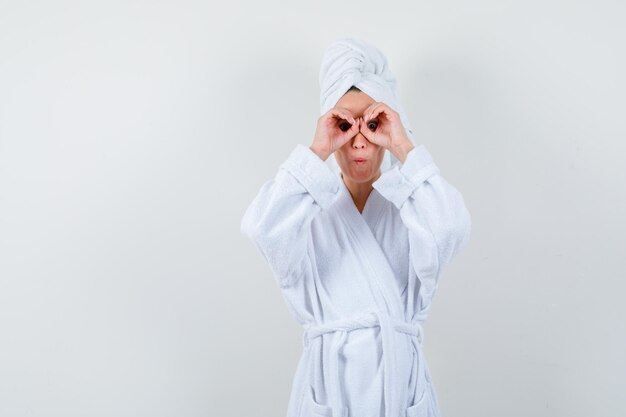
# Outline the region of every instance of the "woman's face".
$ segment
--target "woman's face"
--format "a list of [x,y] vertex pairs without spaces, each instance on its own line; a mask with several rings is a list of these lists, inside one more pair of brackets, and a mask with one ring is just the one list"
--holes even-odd
[[[359,132],[340,148],[335,151],[335,158],[344,177],[355,183],[369,182],[377,179],[380,174],[380,169],[384,156],[385,148],[370,142]],[[354,90],[348,92],[341,97],[335,106],[348,109],[352,114],[354,118],[362,117],[365,109],[376,101],[363,92]],[[362,163],[354,162],[356,158],[362,158],[366,161]],[[343,120],[339,123],[349,123]]]

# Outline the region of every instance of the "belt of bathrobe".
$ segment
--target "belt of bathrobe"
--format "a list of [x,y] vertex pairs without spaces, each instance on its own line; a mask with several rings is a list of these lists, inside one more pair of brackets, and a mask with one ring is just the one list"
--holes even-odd
[[423,343],[423,328],[419,322],[411,322],[401,321],[381,312],[369,312],[322,324],[312,324],[306,325],[303,337],[303,343],[305,347],[309,346],[310,340],[325,333],[338,332],[331,347],[329,360],[330,376],[331,408],[342,417],[346,410],[343,405],[343,401],[340,384],[340,379],[338,361],[339,349],[346,339],[348,331],[363,328],[379,326],[381,328],[383,365],[385,412],[385,417],[392,417],[398,405],[391,398],[394,392],[393,381],[397,381],[395,377],[397,370],[396,363],[394,359],[394,331],[402,332],[412,337],[413,344],[417,350]]

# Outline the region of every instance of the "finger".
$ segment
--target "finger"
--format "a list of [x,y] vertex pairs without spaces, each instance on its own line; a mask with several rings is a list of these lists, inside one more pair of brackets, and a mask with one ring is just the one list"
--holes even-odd
[[360,119],[355,119],[355,123],[352,126],[350,130],[355,132],[356,134],[360,129],[361,123],[361,119],[359,118]]
[[333,116],[336,118],[339,118],[344,120],[352,124],[353,126],[356,122],[355,119],[351,116],[347,114],[338,111],[334,111],[332,115]]
[[353,112],[349,109],[344,107],[334,107],[343,113],[348,115],[349,116],[354,120],[354,116]]
[[364,118],[359,118],[359,130],[367,140],[371,142],[373,141],[374,133],[367,127],[367,123],[362,119]]
[[348,132],[352,129],[355,124],[356,123],[350,123],[350,121],[345,119],[341,117],[340,117],[336,119],[330,119],[333,121],[328,125],[332,129],[337,129],[342,133],[340,134],[344,134]]
[[355,121],[348,130],[342,132],[343,135],[349,138],[353,137],[359,131],[359,127],[358,120],[355,120]]
[[382,107],[385,105],[381,102],[378,102],[373,105],[365,115],[365,120],[366,122],[378,116],[378,114],[382,111]]
[[358,120],[357,123],[353,124],[350,129],[344,132],[342,131],[340,135],[340,138],[337,144],[337,147],[340,148],[358,133],[359,129]]
[[377,105],[380,103],[378,102],[372,102],[365,110],[364,109],[361,117],[364,121],[368,121],[367,120],[366,116],[370,114],[372,109]]
[[378,127],[373,131],[369,128],[368,123],[362,120],[360,130],[364,137],[370,142],[379,146],[386,147],[384,136],[378,131]]
[[341,133],[345,135],[348,134],[354,135],[359,129],[359,125],[357,120],[356,119],[351,124],[350,120],[339,119],[336,124],[337,128],[341,131]]
[[350,111],[346,109],[340,107],[336,107],[332,109],[331,108],[330,112],[332,115],[340,117],[354,124],[356,123],[356,121]]
[[381,128],[381,122],[377,121],[375,121],[373,117],[368,120],[368,121],[364,120],[362,121],[362,125],[361,130],[367,133],[371,134]]
[[347,114],[341,110],[337,109],[338,108],[334,108],[330,110],[329,111],[327,114],[329,117],[336,117],[347,118]]
[[350,127],[344,130],[338,126],[344,123],[342,121],[337,127],[336,134],[337,142],[336,146],[338,148],[342,146],[357,134],[359,129],[358,123],[359,122],[355,120],[356,123],[350,125]]
[[369,116],[367,120],[377,117],[380,113],[384,113],[387,118],[392,121],[400,120],[399,114],[394,110],[386,104],[381,102],[374,106],[371,110]]

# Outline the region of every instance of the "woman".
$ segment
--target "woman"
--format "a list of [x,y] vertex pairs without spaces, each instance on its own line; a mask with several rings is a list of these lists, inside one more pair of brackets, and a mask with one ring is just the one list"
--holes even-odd
[[[398,102],[395,81],[381,52],[359,39],[339,39],[326,50],[320,77],[323,113],[319,120],[311,146],[297,145],[272,180],[265,183],[242,217],[241,229],[255,244],[270,266],[289,308],[297,322],[304,327],[304,348],[295,375],[286,417],[357,417],[440,416],[440,409],[422,349],[423,333],[422,326],[437,288],[438,277],[443,269],[469,240],[471,222],[462,195],[443,178],[424,145],[415,145],[406,117]],[[332,155],[340,172],[334,172],[324,163]],[[388,169],[381,169],[386,156],[396,162]]]

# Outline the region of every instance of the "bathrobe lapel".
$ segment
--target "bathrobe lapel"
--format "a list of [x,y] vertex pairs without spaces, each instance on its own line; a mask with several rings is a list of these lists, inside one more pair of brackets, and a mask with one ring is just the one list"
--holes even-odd
[[341,194],[337,202],[337,211],[353,236],[356,248],[361,252],[360,262],[367,264],[372,272],[367,278],[373,281],[369,288],[379,289],[378,293],[374,294],[380,309],[395,317],[403,317],[400,308],[402,304],[393,271],[386,256],[366,220],[376,220],[381,214],[386,200],[374,188],[368,198],[362,215],[358,210],[346,185],[340,177],[341,189]]

